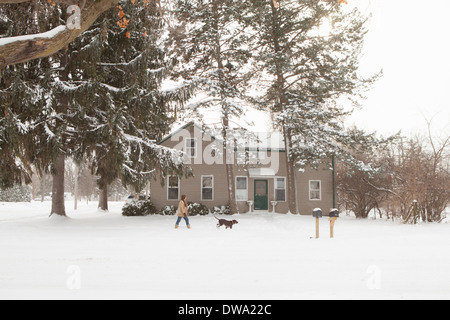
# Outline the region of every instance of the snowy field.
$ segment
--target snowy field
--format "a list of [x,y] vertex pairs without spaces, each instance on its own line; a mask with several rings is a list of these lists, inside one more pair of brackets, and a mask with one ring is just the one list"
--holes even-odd
[[175,218],[159,216],[139,217],[121,217],[121,203],[110,203],[110,213],[97,212],[96,203],[80,205],[79,211],[72,211],[73,202],[67,202],[69,219],[54,217],[48,218],[50,203],[34,202],[30,204],[12,204],[0,203],[0,299],[450,299],[450,224],[433,224],[405,225],[393,222],[367,220],[360,221],[350,217],[339,218],[335,226],[335,239],[329,239],[329,223],[326,217],[321,220],[321,239],[315,239],[315,223],[312,217],[263,213],[233,216],[240,222],[232,230],[218,229],[213,216],[191,218],[192,229],[187,230],[183,220],[178,230],[173,229]]

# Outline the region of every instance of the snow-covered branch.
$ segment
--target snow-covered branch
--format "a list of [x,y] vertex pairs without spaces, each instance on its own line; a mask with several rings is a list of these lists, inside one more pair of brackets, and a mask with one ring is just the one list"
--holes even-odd
[[[81,29],[70,29],[65,26],[59,26],[47,32],[38,34],[4,38],[0,39],[0,70],[6,66],[25,62],[31,60],[52,55],[65,47],[77,37],[91,26],[103,12],[115,6],[119,0],[88,0],[81,14]],[[24,0],[0,0],[0,4],[5,3],[15,3],[28,2]]]

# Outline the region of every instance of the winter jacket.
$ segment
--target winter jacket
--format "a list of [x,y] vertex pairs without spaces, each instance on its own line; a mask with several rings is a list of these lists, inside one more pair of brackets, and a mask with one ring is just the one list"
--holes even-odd
[[178,216],[180,217],[189,216],[188,209],[183,200],[180,200],[178,208]]

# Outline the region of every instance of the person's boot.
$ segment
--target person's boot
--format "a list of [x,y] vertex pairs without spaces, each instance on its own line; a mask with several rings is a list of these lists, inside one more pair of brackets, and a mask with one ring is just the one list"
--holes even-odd
[[175,225],[175,229],[178,229],[179,226],[177,225]]
[[190,229],[192,227],[189,225],[187,225],[187,228]]

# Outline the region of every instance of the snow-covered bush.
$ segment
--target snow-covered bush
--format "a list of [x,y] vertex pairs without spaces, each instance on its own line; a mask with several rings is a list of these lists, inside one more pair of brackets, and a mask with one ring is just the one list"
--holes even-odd
[[160,215],[165,215],[163,216],[170,215],[176,215],[177,213],[177,207],[176,207],[172,205],[171,206],[167,206],[161,209],[159,212]]
[[8,189],[2,190],[4,189],[0,189],[0,202],[31,202],[32,198],[31,192],[29,187],[25,185],[17,185],[13,187]]
[[231,210],[229,205],[225,205],[227,206],[214,207],[213,213],[217,215],[222,215],[220,214],[229,215],[231,214]]
[[125,204],[122,210],[122,215],[125,216],[142,216],[153,215],[158,213],[158,211],[151,201],[147,200],[142,201],[140,200],[136,200],[129,203]]
[[205,205],[197,203],[194,203],[188,202],[188,211],[190,216],[194,216],[199,215],[203,216],[209,214],[209,210]]

